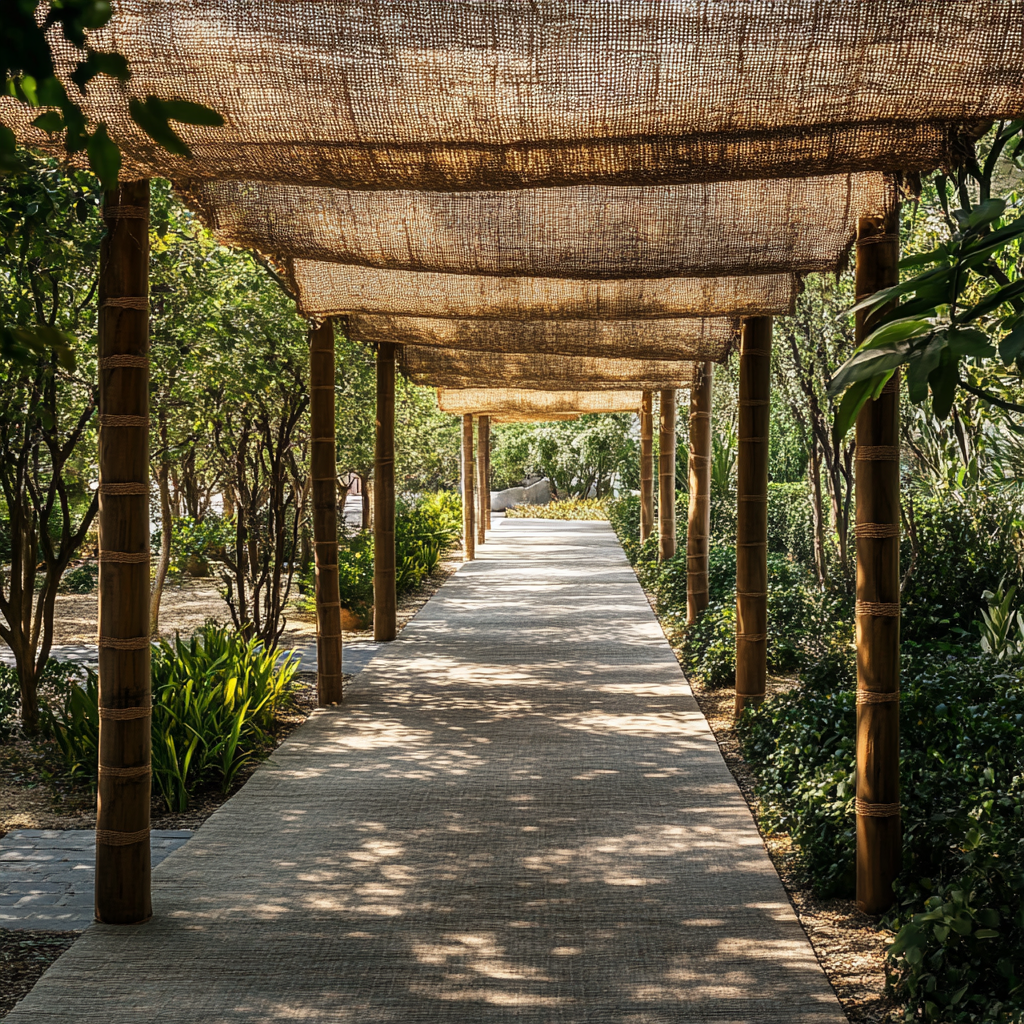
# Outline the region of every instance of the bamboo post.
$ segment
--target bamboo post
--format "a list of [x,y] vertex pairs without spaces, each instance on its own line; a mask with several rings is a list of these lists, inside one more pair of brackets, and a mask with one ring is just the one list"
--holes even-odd
[[[894,899],[892,886],[901,865],[899,693],[900,672],[899,473],[899,373],[898,369],[876,400],[866,403],[856,421],[856,561],[857,723],[856,814],[857,828],[856,885],[858,906],[866,913],[877,914],[889,909]],[[898,212],[891,219],[863,218],[857,226],[856,293],[858,300],[899,282]],[[859,344],[871,333],[873,319],[857,314],[856,339]]]
[[484,478],[485,484],[484,492],[485,496],[484,506],[485,526],[486,530],[490,531],[492,527],[491,518],[491,493],[490,495],[491,469],[490,432],[490,418],[486,416],[486,440],[484,448],[485,460]]
[[149,593],[149,321],[148,304],[149,250],[149,181],[124,182],[105,195],[104,212],[107,232],[101,243],[99,289],[99,595],[98,624],[99,700],[99,757],[97,803],[95,903],[96,920],[110,924],[137,924],[152,917],[150,872],[151,732],[152,699],[150,678]]
[[640,415],[640,543],[645,543],[652,533],[654,526],[653,436],[653,392],[643,391]]
[[473,432],[473,418],[471,414],[464,414],[463,419],[462,446],[462,484],[464,561],[470,561],[475,558],[474,473]]
[[385,342],[378,346],[376,372],[376,436],[373,496],[374,576],[374,639],[378,641],[391,641],[397,636],[394,446],[395,382],[395,344]]
[[338,499],[336,453],[335,400],[335,343],[333,323],[328,319],[323,324],[310,326],[310,387],[311,465],[315,570],[315,596],[317,627],[317,698],[320,707],[341,702],[343,696],[342,675],[342,643],[338,551]]
[[676,552],[675,464],[676,448],[676,392],[673,388],[660,391],[659,454],[659,490],[658,501],[659,523],[659,561],[664,561],[674,556]]
[[737,599],[735,712],[737,716],[747,707],[762,703],[766,689],[767,617],[767,496],[770,407],[770,369],[773,320],[769,317],[751,317],[743,322],[741,341],[738,425],[737,492]]
[[687,534],[687,622],[693,624],[708,605],[708,570],[710,527],[711,431],[711,408],[713,373],[713,362],[705,361],[691,389],[689,424],[689,500]]
[[489,494],[487,490],[487,459],[489,424],[489,416],[482,415],[477,418],[477,451],[476,455],[477,469],[477,497],[478,503],[477,526],[477,542],[482,545],[486,542],[487,508],[489,504]]

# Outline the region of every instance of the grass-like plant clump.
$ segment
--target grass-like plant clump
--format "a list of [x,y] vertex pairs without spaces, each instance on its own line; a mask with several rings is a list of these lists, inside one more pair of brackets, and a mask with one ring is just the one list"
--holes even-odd
[[522,504],[513,506],[505,510],[506,518],[519,518],[586,521],[599,521],[608,519],[608,498],[588,498],[570,497],[560,500],[554,500],[547,504],[541,505]]

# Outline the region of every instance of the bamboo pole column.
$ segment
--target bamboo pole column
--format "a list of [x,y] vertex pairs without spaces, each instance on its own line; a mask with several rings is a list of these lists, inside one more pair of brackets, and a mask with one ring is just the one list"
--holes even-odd
[[738,424],[737,492],[737,583],[736,682],[735,711],[737,716],[747,707],[762,703],[766,686],[767,623],[767,497],[770,408],[770,368],[773,320],[769,317],[751,317],[742,322]]
[[645,543],[652,533],[654,526],[653,431],[653,392],[643,391],[640,413],[640,543]]
[[335,343],[333,322],[329,320],[310,328],[310,386],[311,466],[315,571],[315,597],[317,628],[317,698],[320,707],[341,702],[343,696],[342,677],[342,644],[338,552],[338,499],[336,453],[335,400]]
[[659,488],[658,503],[659,525],[659,561],[664,561],[674,556],[676,552],[675,462],[676,450],[676,392],[673,388],[660,391],[659,454]]
[[485,465],[484,474],[485,488],[484,492],[485,496],[484,506],[485,528],[488,531],[492,529],[491,517],[491,497],[490,493],[491,479],[490,421],[490,417],[486,417]]
[[689,423],[689,500],[687,534],[687,622],[693,624],[708,605],[708,570],[710,527],[711,427],[711,408],[713,373],[713,362],[705,361],[691,389]]
[[149,281],[149,181],[124,182],[105,195],[104,214],[107,232],[101,244],[99,290],[99,578],[98,639],[99,683],[99,758],[97,802],[95,901],[96,920],[110,924],[137,924],[152,917],[150,874],[151,722],[149,606]]
[[376,435],[373,496],[374,578],[374,640],[379,641],[391,641],[397,634],[397,620],[395,523],[394,430],[395,398],[395,343],[382,343],[378,346],[376,368]]
[[[899,691],[900,673],[899,475],[899,373],[898,369],[878,398],[865,404],[856,421],[856,522],[857,754],[856,787],[857,855],[857,905],[868,914],[878,914],[889,908],[895,898],[891,887],[901,865]],[[858,300],[898,282],[898,213],[888,223],[881,218],[862,218],[857,227],[856,292]],[[871,331],[873,322],[862,313],[857,316],[856,339],[859,344]]]
[[475,558],[474,474],[473,431],[473,415],[464,413],[463,420],[462,445],[462,492],[464,560],[469,561]]
[[478,505],[477,525],[477,542],[482,545],[486,542],[487,512],[489,505],[489,492],[487,488],[488,475],[487,470],[487,457],[489,446],[489,416],[482,415],[477,418],[477,475],[476,485]]

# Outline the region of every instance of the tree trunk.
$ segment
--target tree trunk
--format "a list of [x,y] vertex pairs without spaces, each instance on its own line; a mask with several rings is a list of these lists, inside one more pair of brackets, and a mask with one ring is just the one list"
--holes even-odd
[[482,545],[486,542],[486,509],[489,504],[489,493],[487,489],[487,471],[486,466],[489,443],[489,416],[480,416],[477,420],[478,433],[477,452],[477,501],[478,505],[477,516],[477,542]]
[[[876,400],[869,400],[858,416],[856,426],[856,486],[857,760],[856,778],[857,850],[857,904],[865,913],[878,914],[888,909],[894,900],[892,886],[901,866],[899,695],[900,667],[900,587],[899,564],[900,526],[899,371],[895,372]],[[898,212],[887,221],[880,218],[862,218],[858,224],[856,278],[857,301],[899,282]],[[856,322],[858,344],[870,334],[878,315],[868,316],[860,312]]]
[[125,182],[106,196],[104,211],[108,231],[101,244],[99,299],[99,369],[100,391],[99,474],[99,764],[97,805],[95,903],[97,920],[109,924],[137,924],[151,917],[150,878],[151,716],[149,605],[149,406],[148,242],[149,182]]
[[813,554],[816,573],[819,584],[824,584],[827,577],[827,568],[825,556],[824,515],[821,482],[821,453],[813,433],[810,442],[810,454],[808,471],[811,497],[813,537]]
[[160,501],[161,519],[161,547],[159,560],[151,594],[150,609],[150,635],[154,637],[159,634],[159,615],[163,591],[171,557],[173,522],[170,498],[168,436],[166,411],[161,411],[159,427],[161,446],[161,454],[156,476]]
[[473,416],[466,413],[463,417],[462,450],[462,481],[464,561],[474,560],[475,554],[474,478],[473,427]]
[[396,345],[389,343],[380,343],[377,354],[376,404],[376,441],[374,475],[374,639],[378,641],[392,641],[397,634],[394,445],[395,389],[395,363]]
[[737,488],[737,596],[735,713],[738,717],[746,707],[763,702],[766,687],[767,621],[767,495],[770,412],[772,321],[771,317],[751,317],[743,322],[741,346],[738,427]]

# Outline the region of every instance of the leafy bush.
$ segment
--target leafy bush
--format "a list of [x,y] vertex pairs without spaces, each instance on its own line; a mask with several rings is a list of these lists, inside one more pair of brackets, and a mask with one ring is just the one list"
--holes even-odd
[[90,563],[85,564],[69,570],[63,575],[60,586],[60,590],[65,593],[82,594],[89,594],[95,589],[98,579],[98,566]]
[[[207,512],[200,521],[188,515],[175,518],[173,525],[170,572],[175,575],[187,574],[204,575],[209,573],[208,560],[235,543],[234,522],[213,512]],[[154,530],[151,543],[154,550],[160,550],[161,530]]]
[[[153,706],[152,729],[154,786],[170,810],[184,811],[197,791],[216,785],[226,793],[244,765],[270,751],[275,715],[292,701],[298,657],[280,657],[276,650],[265,651],[258,640],[247,640],[235,631],[207,625],[189,641],[162,642],[152,650]],[[95,787],[98,758],[98,687],[96,675],[89,669],[83,685],[69,687],[63,699],[44,706],[44,718],[71,780]]]
[[[974,623],[978,616],[978,596],[987,590],[995,592],[1000,586],[1022,588],[1024,575],[1015,543],[1014,511],[1003,498],[978,492],[965,504],[948,500],[913,498],[913,513],[920,556],[915,561],[902,596],[901,632],[904,639],[919,643],[935,640],[958,644],[963,642],[965,633],[976,636]],[[900,563],[905,567],[911,566],[912,548],[904,530]]]
[[545,505],[517,505],[509,507],[505,512],[506,518],[522,518],[564,520],[584,520],[595,521],[608,519],[607,498],[590,498],[570,497],[560,500],[554,500]]
[[735,684],[736,611],[735,600],[727,602],[711,602],[696,623],[683,630],[682,649],[689,671],[709,687],[720,687]]
[[[897,904],[889,922],[901,931],[891,951],[897,996],[907,1001],[907,1019],[973,1024],[977,1022],[1019,1020],[1024,1011],[1024,853],[1024,685],[1020,665],[1010,666],[965,649],[956,654],[911,648],[904,660],[901,711],[904,866],[896,884]],[[799,687],[746,712],[739,725],[746,758],[757,772],[766,823],[789,832],[799,847],[803,868],[819,895],[853,894],[855,838],[854,830],[855,696],[852,688],[821,692]]]
[[772,553],[786,554],[805,566],[813,567],[813,535],[811,502],[806,481],[798,481],[789,483],[768,483],[767,525],[768,550]]
[[[38,697],[42,708],[62,702],[72,688],[76,687],[84,677],[85,669],[76,663],[59,661],[50,657],[46,663],[38,681]],[[0,736],[8,735],[17,728],[20,705],[20,686],[17,668],[0,663]]]

